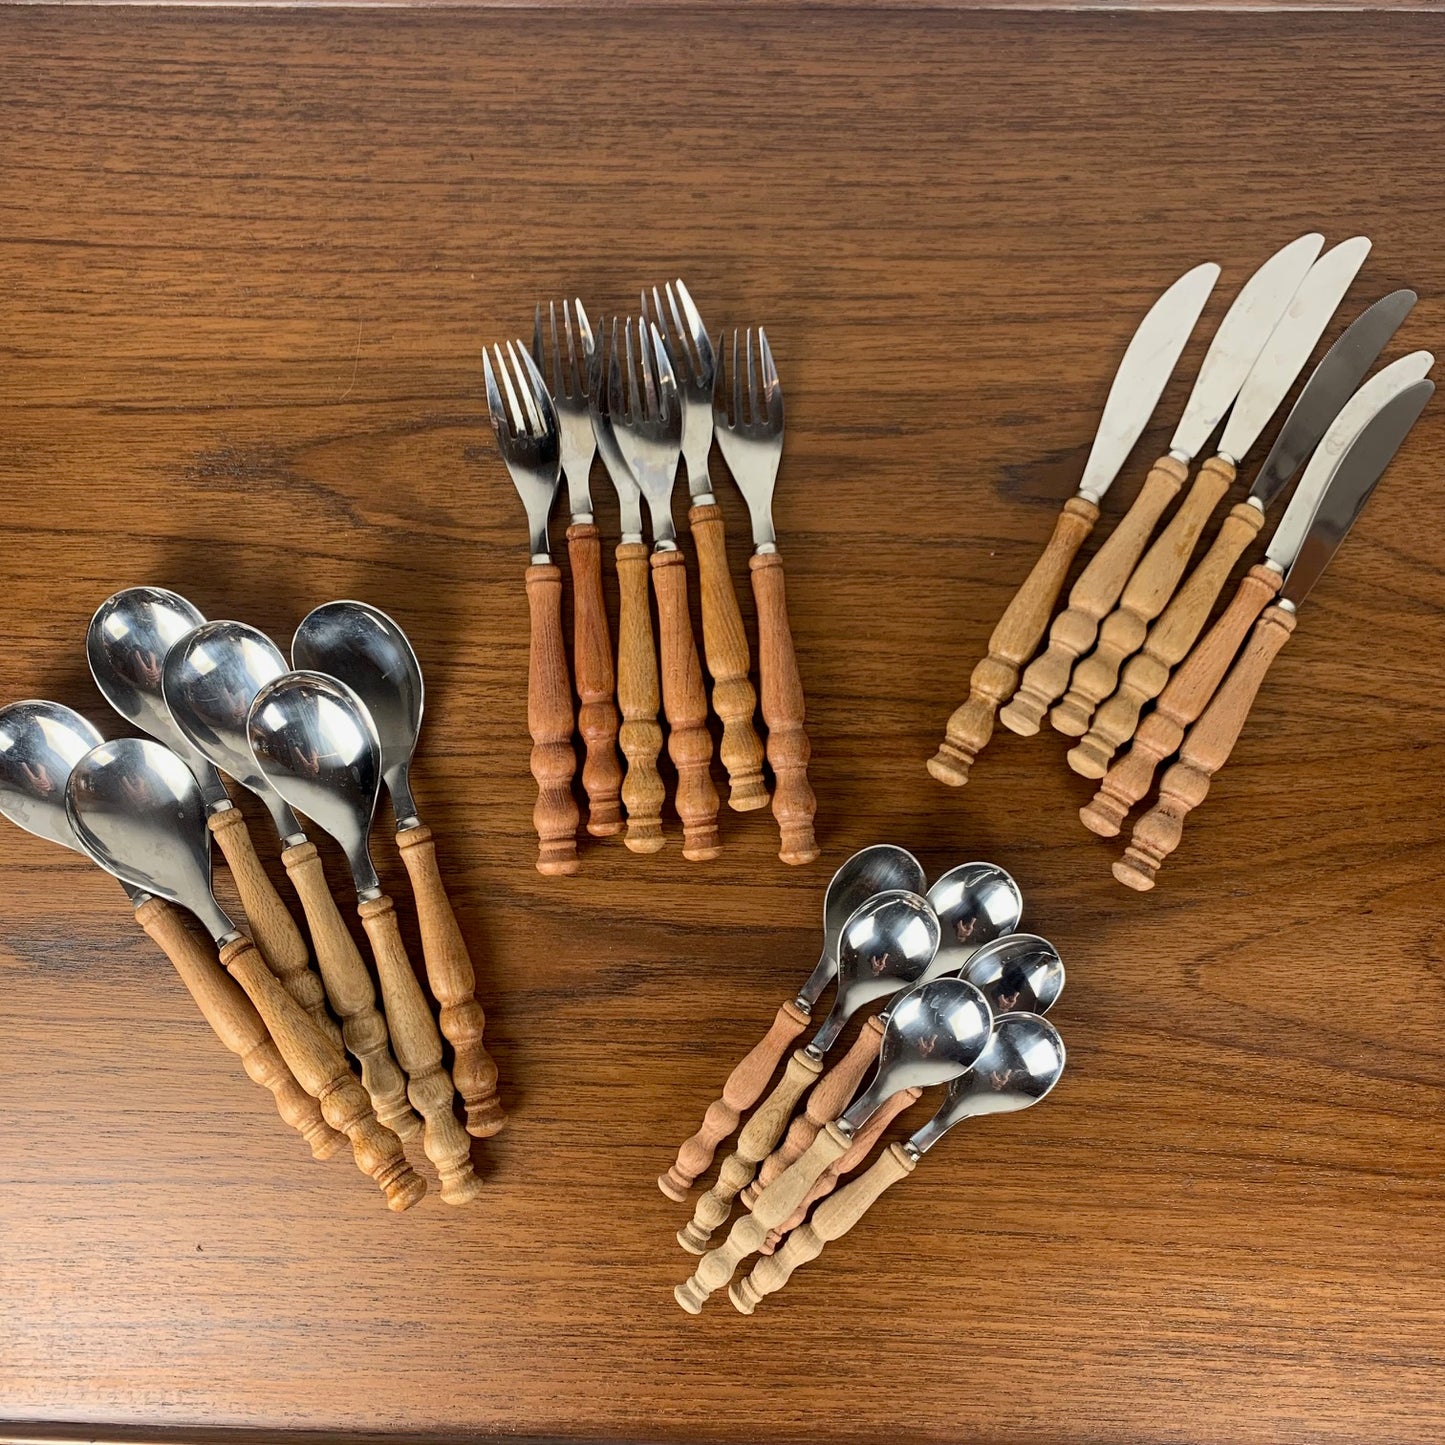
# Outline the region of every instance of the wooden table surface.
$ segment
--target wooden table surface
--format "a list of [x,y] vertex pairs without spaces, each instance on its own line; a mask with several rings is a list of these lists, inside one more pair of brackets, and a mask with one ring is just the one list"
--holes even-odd
[[[349,1162],[315,1163],[213,1038],[104,875],[6,825],[0,832],[0,1295],[0,1436],[198,1427],[667,1439],[903,1438],[1020,1441],[1438,1441],[1445,1432],[1441,1139],[1445,1014],[1442,647],[1445,643],[1445,406],[1430,409],[1306,609],[1236,752],[1151,896],[1124,891],[1075,812],[1090,794],[1054,736],[997,739],[959,793],[923,770],[990,631],[1076,483],[1119,352],[1156,293],[1202,258],[1225,267],[1207,322],[1268,252],[1306,228],[1375,239],[1346,311],[1406,283],[1422,295],[1390,353],[1441,345],[1445,307],[1445,31],[1432,17],[790,12],[296,14],[68,9],[0,11],[0,479],[0,697],[52,696],[119,733],[87,679],[81,641],[92,608],[120,586],[156,582],[285,639],[303,612],[331,596],[363,596],[402,619],[427,669],[428,718],[415,779],[472,946],[512,1124],[475,1153],[489,1186],[480,1206],[389,1215]],[[787,870],[767,815],[726,816],[723,859],[688,865],[676,841],[651,859],[590,843],[575,881],[535,873],[525,723],[525,528],[487,428],[477,355],[483,340],[527,331],[535,299],[579,292],[600,313],[635,305],[638,284],[684,274],[713,326],[766,322],[787,393],[789,437],[776,506],[809,711],[822,859]],[[1008,866],[1071,970],[1058,1014],[1070,1072],[1047,1107],[957,1133],[860,1228],[747,1321],[720,1298],[693,1320],[670,1297],[691,1266],[671,1238],[686,1214],[652,1183],[733,1064],[814,962],[822,886],[847,853],[885,838],[913,847],[931,871],[973,856]],[[1204,325],[1104,511],[1111,526],[1165,442],[1208,338]],[[745,576],[745,514],[725,487],[736,577]]]

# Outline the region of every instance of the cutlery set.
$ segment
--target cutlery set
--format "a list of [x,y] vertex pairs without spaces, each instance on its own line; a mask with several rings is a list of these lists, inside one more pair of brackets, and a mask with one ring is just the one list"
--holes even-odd
[[[1158,805],[1140,821],[1114,875],[1131,888],[1150,889],[1162,860],[1179,845],[1184,818],[1203,798],[1238,737],[1267,668],[1294,628],[1297,607],[1315,584],[1433,392],[1430,352],[1413,352],[1366,376],[1417,300],[1412,290],[1394,291],[1365,310],[1328,350],[1301,391],[1244,498],[1225,515],[1204,555],[1185,577],[1204,530],[1305,365],[1370,250],[1361,236],[1323,252],[1323,236],[1311,233],[1280,249],[1242,287],[1211,342],[1167,454],[1154,463],[1131,507],[1080,574],[1035,657],[1072,562],[1099,515],[1099,504],[1149,420],[1220,273],[1213,263],[1195,267],[1165,291],[1140,324],[1115,375],[1078,494],[1067,502],[1049,544],[1001,619],[928,771],[945,783],[960,787],[998,719],[1019,735],[1038,733],[1045,711],[1055,730],[1079,740],[1066,756],[1071,769],[1102,784],[1080,819],[1095,834],[1115,836],[1128,812],[1147,793],[1159,762],[1180,754],[1161,782]],[[1246,572],[1230,605],[1208,624],[1234,567],[1264,527],[1268,509],[1298,474],[1300,479],[1259,563]],[[1155,529],[1188,480],[1190,465],[1222,422],[1223,436],[1161,531]]]
[[[526,581],[531,621],[528,706],[541,873],[568,875],[578,872],[573,704],[561,618],[562,575],[551,555],[548,520],[565,476],[570,522],[566,533],[573,594],[573,656],[589,835],[606,838],[624,830],[628,849],[649,854],[665,845],[661,816],[666,791],[658,767],[664,714],[685,858],[708,861],[721,853],[703,661],[712,680],[711,707],[722,726],[720,755],[729,780],[729,807],[742,812],[769,802],[754,715],[760,700],[783,862],[802,865],[817,857],[804,701],[787,613],[784,574],[770,511],[784,435],[783,397],[766,334],[749,329],[713,344],[685,284],[680,280],[642,295],[639,317],[617,318],[595,332],[579,299],[537,308],[531,349],[518,340],[482,352],[489,411],[501,454],[527,513],[531,551]],[[754,547],[750,568],[758,621],[758,692],[751,685],[748,641],[727,560],[724,523],[707,465],[714,438],[748,507]],[[619,499],[620,536],[615,555],[620,600],[615,670],[602,584],[601,541],[589,494],[592,460],[599,453]],[[673,516],[672,495],[680,461],[685,467],[690,499],[689,530],[697,556],[703,639],[701,661],[689,610],[687,570]],[[644,539],[643,502],[653,540]]]
[[[1065,1053],[1057,1031],[1043,1018],[1064,988],[1064,963],[1046,939],[1017,931],[1024,904],[1014,880],[997,865],[975,862],[951,869],[926,890],[923,869],[906,849],[876,844],[843,863],[825,894],[823,945],[818,963],[795,998],[783,1004],[767,1034],[729,1076],[721,1095],[658,1184],[667,1197],[681,1201],[745,1111],[757,1103],[713,1183],[677,1237],[683,1248],[702,1257],[694,1274],[674,1292],[680,1306],[694,1315],[750,1253],[762,1256],[750,1275],[730,1287],[729,1296],[738,1311],[749,1315],[764,1296],[781,1288],[797,1267],[853,1227],[882,1192],[905,1176],[948,1129],[965,1118],[1026,1108],[1047,1094],[1063,1070]],[[893,1120],[918,1100],[927,1087],[943,1084],[950,1090],[933,1118],[901,1143],[892,1143],[863,1175],[834,1194],[841,1180],[860,1169]],[[836,984],[833,1006],[807,1046],[794,1051],[772,1092],[758,1104],[786,1049],[812,1021],[812,1010],[830,983]],[[882,1001],[844,1057],[827,1070],[823,1060],[854,1014]],[[745,1208],[721,1246],[708,1247],[740,1196]]]
[[[25,701],[0,708],[0,811],[25,830],[87,856],[121,881],[142,927],[166,953],[214,1031],[322,1159],[350,1141],[358,1167],[374,1178],[394,1211],[416,1204],[428,1187],[406,1160],[401,1140],[419,1136],[449,1204],[467,1203],[480,1193],[469,1136],[490,1137],[504,1126],[472,963],[441,879],[432,832],[419,818],[408,780],[424,704],[421,670],[408,640],[393,619],[363,603],[328,602],[303,619],[292,645],[293,670],[269,637],[242,623],[206,620],[186,599],[163,589],[135,586],[105,601],[87,633],[87,658],[98,688],[120,715],[148,736],[106,741],[81,715],[55,702]],[[392,802],[398,849],[412,884],[428,983],[441,1012],[437,1019],[406,953],[393,902],[382,890],[369,853],[369,834],[383,784]],[[372,952],[382,999],[328,888],[317,847],[300,824],[298,812],[342,847],[355,882],[358,910]],[[306,916],[310,946],[266,872],[222,774],[261,799],[272,821],[277,851]],[[249,937],[222,908],[212,890],[211,838],[219,845],[245,911]],[[206,948],[176,909],[191,913],[216,945]],[[443,1037],[455,1052],[450,1070],[443,1061]],[[453,1109],[458,1092],[465,1107],[465,1129]]]

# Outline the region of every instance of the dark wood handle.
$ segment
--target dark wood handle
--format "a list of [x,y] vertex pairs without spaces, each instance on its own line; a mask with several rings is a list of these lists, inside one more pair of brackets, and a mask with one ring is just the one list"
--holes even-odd
[[561,572],[554,563],[530,565],[525,575],[531,622],[529,669],[528,724],[533,744],[530,767],[539,789],[533,819],[539,840],[538,871],[548,875],[571,875],[580,871],[575,842],[580,815],[570,787],[577,763],[572,743],[573,721],[571,694],[561,626]]
[[588,833],[596,837],[614,836],[622,830],[620,792],[622,773],[616,747],[619,723],[610,636],[602,586],[600,533],[596,524],[573,523],[566,531],[573,592],[575,686],[580,702],[577,722],[586,749],[581,778],[589,802]]
[[661,813],[665,795],[664,786],[656,765],[664,737],[659,723],[660,689],[649,598],[649,552],[645,543],[620,543],[615,553],[620,595],[617,688],[622,720],[619,739],[627,765],[621,796],[627,813],[626,847],[633,852],[652,853],[664,847]]

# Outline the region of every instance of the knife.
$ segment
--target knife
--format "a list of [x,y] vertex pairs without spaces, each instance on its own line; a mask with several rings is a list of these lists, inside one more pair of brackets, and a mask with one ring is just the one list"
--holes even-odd
[[[1127,661],[1118,688],[1094,715],[1088,732],[1068,754],[1069,766],[1084,777],[1102,778],[1115,751],[1132,735],[1143,706],[1160,694],[1174,666],[1186,656],[1202,630],[1236,561],[1259,531],[1266,509],[1301,467],[1418,298],[1412,290],[1399,290],[1376,302],[1351,324],[1315,369],[1280,432],[1245,501],[1234,505],[1206,554],[1151,627],[1140,651]],[[1400,381],[1396,390],[1424,376],[1428,364]],[[1371,393],[1372,407],[1363,420],[1388,397]],[[1391,367],[1382,376],[1397,375]]]
[[1379,479],[1433,393],[1434,383],[1421,379],[1388,401],[1364,428],[1340,462],[1336,477],[1320,499],[1285,579],[1279,600],[1266,608],[1225,681],[1185,740],[1178,760],[1163,777],[1158,804],[1136,826],[1126,854],[1112,867],[1116,879],[1142,892],[1153,887],[1160,864],[1180,843],[1184,819],[1207,795],[1212,777],[1228,760],[1271,662],[1296,628],[1297,611],[1340,546]]
[[1301,371],[1370,250],[1370,240],[1358,236],[1333,248],[1314,263],[1250,370],[1229,415],[1217,455],[1201,468],[1186,498],[1126,584],[1117,608],[1103,623],[1095,650],[1077,666],[1063,701],[1049,715],[1055,729],[1079,737],[1087,730],[1095,706],[1116,687],[1121,664],[1143,644],[1150,624],[1170,600],[1208,518],[1236,478],[1237,469]]
[[1220,273],[1217,264],[1205,263],[1184,274],[1155,302],[1134,333],[1112,383],[1078,492],[1065,503],[1049,542],[991,634],[987,656],[972,671],[969,697],[949,717],[944,741],[927,766],[932,776],[952,786],[965,785],[973,760],[993,734],[995,711],[1016,687],[1021,666],[1036,650],[1074,557],[1098,519],[1100,503],[1148,421]]
[[1100,620],[1110,612],[1148,544],[1155,525],[1188,476],[1188,464],[1208,440],[1237,395],[1251,367],[1317,257],[1324,240],[1317,232],[1297,238],[1266,261],[1243,286],[1214,336],[1166,455],[1156,462],[1129,511],[1084,570],[1070,594],[1068,609],[1053,622],[1048,649],[1027,668],[1018,691],[1000,715],[1011,731],[1027,736],[1037,732],[1044,711],[1065,691],[1073,664],[1095,641]]

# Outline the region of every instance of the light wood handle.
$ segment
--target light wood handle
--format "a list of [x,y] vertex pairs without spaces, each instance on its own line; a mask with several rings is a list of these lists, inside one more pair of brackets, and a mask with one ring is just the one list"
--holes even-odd
[[678,1304],[689,1313],[698,1314],[710,1294],[730,1281],[739,1263],[762,1244],[770,1230],[784,1222],[796,1209],[819,1176],[847,1151],[849,1140],[835,1122],[830,1122],[806,1153],[759,1195],[752,1212],[741,1215],[734,1223],[725,1243],[702,1257],[693,1276],[673,1291]]
[[718,1144],[734,1130],[744,1109],[750,1108],[761,1095],[786,1050],[809,1024],[811,1016],[790,999],[780,1006],[767,1033],[732,1071],[723,1087],[722,1096],[708,1107],[700,1129],[680,1147],[674,1164],[658,1180],[660,1191],[680,1203],[698,1176],[709,1166]]
[[738,1192],[752,1180],[758,1163],[767,1156],[783,1135],[796,1104],[821,1073],[821,1063],[803,1050],[796,1050],[784,1074],[763,1104],[754,1112],[740,1134],[736,1149],[725,1159],[714,1186],[698,1200],[692,1220],[676,1235],[682,1248],[698,1255],[704,1251],[714,1231],[727,1219]]
[[453,1048],[452,1079],[465,1107],[467,1132],[478,1138],[492,1137],[504,1127],[506,1120],[497,1092],[498,1068],[484,1045],[485,1013],[475,996],[475,970],[440,874],[433,835],[425,823],[396,834],[396,841],[410,879],[416,906],[426,972],[432,994],[440,1006],[439,1030]]
[[633,852],[650,853],[662,848],[664,841],[660,817],[665,791],[656,763],[664,740],[659,722],[660,690],[649,597],[648,547],[640,543],[620,543],[615,552],[620,596],[617,679],[617,692],[622,718],[619,741],[628,766],[622,786],[622,800],[627,812],[626,846]]
[[1189,473],[1186,465],[1167,454],[1155,462],[1133,504],[1083,570],[1070,592],[1068,608],[1054,620],[1049,631],[1049,647],[1026,668],[1018,691],[1000,713],[1000,720],[1016,734],[1035,735],[1045,711],[1066,690],[1075,660],[1087,652],[1096,639],[1099,621],[1113,608],[1143,552],[1163,511],[1178,493]]
[[390,1209],[401,1212],[419,1201],[426,1194],[426,1183],[408,1164],[399,1138],[377,1120],[364,1088],[347,1067],[345,1059],[269,971],[250,940],[241,935],[220,949],[220,962],[246,993],[264,1022],[281,1055],[300,1085],[318,1101],[326,1122],[349,1137],[357,1167],[373,1178],[383,1191]]
[[1243,501],[1231,509],[1207,552],[1149,630],[1142,648],[1124,667],[1119,686],[1094,715],[1090,730],[1067,756],[1072,769],[1085,777],[1102,778],[1117,749],[1132,736],[1143,706],[1161,694],[1173,669],[1189,652],[1200,635],[1235,563],[1258,534],[1265,516],[1262,509]]
[[1116,836],[1127,813],[1149,790],[1158,763],[1175,753],[1189,725],[1200,715],[1228,669],[1249,630],[1284,582],[1282,573],[1258,564],[1246,574],[1228,608],[1171,678],[1154,709],[1141,724],[1127,753],[1110,768],[1093,800],[1080,811],[1085,826],[1102,837]]
[[401,938],[392,900],[385,895],[360,903],[358,909],[373,952],[396,1056],[408,1077],[408,1096],[423,1120],[423,1150],[438,1170],[443,1201],[456,1205],[468,1203],[479,1195],[483,1187],[472,1166],[470,1140],[454,1114],[454,1085],[450,1074],[442,1065],[442,1040]]
[[234,878],[250,930],[261,956],[288,992],[309,1015],[338,1051],[343,1047],[341,1031],[327,1009],[322,980],[311,970],[308,950],[295,921],[261,865],[242,814],[234,807],[208,816],[208,824]]
[[406,1080],[390,1053],[386,1021],[377,1009],[372,979],[332,897],[316,847],[308,841],[286,849],[281,858],[305,912],[317,960],[330,1004],[342,1021],[341,1030],[346,1048],[360,1063],[362,1081],[380,1122],[406,1140],[418,1135],[421,1124],[407,1103]]
[[1149,623],[1163,611],[1179,582],[1207,520],[1236,478],[1235,467],[1218,455],[1202,465],[1186,497],[1161,534],[1155,540],[1125,586],[1117,609],[1104,620],[1095,650],[1076,666],[1065,698],[1050,712],[1050,720],[1056,730],[1070,736],[1083,736],[1097,704],[1115,689],[1121,664],[1144,643]]
[[345,1138],[325,1121],[317,1101],[300,1086],[280,1055],[259,1014],[237,984],[222,969],[212,948],[190,929],[176,907],[152,896],[135,909],[135,919],[168,957],[205,1018],[223,1045],[239,1057],[250,1079],[272,1092],[280,1118],[303,1135],[316,1159],[328,1159],[346,1144]]
[[1074,559],[1097,521],[1100,512],[1096,504],[1075,495],[1064,504],[1049,541],[1022,586],[1011,601],[990,637],[987,656],[976,665],[971,675],[969,697],[949,717],[944,741],[927,766],[932,776],[953,787],[966,784],[973,761],[992,736],[996,709],[1012,695],[1019,682],[1020,669],[1035,653]]
[[1213,775],[1225,764],[1240,734],[1268,668],[1297,625],[1295,612],[1275,604],[1264,611],[1236,664],[1182,744],[1179,760],[1165,774],[1156,806],[1137,823],[1125,856],[1113,865],[1115,878],[1141,892],[1153,887],[1159,865],[1180,843],[1185,817],[1205,799]]
[[764,1296],[780,1290],[799,1266],[818,1257],[827,1242],[838,1239],[853,1228],[873,1204],[888,1188],[912,1172],[918,1162],[895,1142],[866,1173],[821,1205],[810,1222],[794,1230],[781,1250],[760,1260],[749,1276],[730,1291],[730,1299],[740,1312],[750,1315]]
[[580,700],[577,723],[586,748],[581,780],[589,802],[588,833],[598,837],[614,836],[622,830],[620,795],[622,773],[617,754],[618,712],[614,697],[615,684],[610,636],[602,586],[600,532],[594,523],[574,523],[566,530],[573,596],[575,686]]
[[736,811],[748,811],[766,806],[770,798],[761,772],[765,749],[753,725],[757,699],[749,675],[749,647],[727,559],[724,523],[721,509],[716,504],[692,506],[688,519],[697,554],[705,660],[713,683],[712,708],[724,727],[719,752],[730,781],[729,806]]
[[819,850],[814,836],[815,796],[806,774],[811,750],[805,727],[805,703],[786,604],[786,586],[781,553],[754,554],[749,561],[758,622],[761,707],[767,730],[767,756],[775,781],[772,811],[781,833],[780,860],[798,866],[816,860]]
[[572,742],[573,720],[570,689],[561,624],[561,572],[554,563],[529,565],[525,577],[530,616],[528,725],[533,744],[529,766],[539,787],[533,822],[539,838],[538,871],[548,875],[572,875],[579,871],[575,837],[581,817],[570,787],[577,763]]

